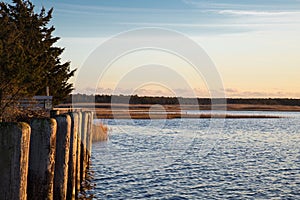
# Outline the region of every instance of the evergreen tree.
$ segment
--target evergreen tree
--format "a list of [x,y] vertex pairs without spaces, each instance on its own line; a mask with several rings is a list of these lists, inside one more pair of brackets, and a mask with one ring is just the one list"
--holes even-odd
[[70,62],[61,63],[60,57],[65,49],[53,45],[60,39],[57,37],[53,37],[52,34],[55,29],[53,26],[49,27],[48,24],[52,16],[53,8],[47,12],[43,7],[39,13],[34,13],[34,5],[28,0],[13,0],[13,4],[8,4],[0,1],[0,117],[11,112],[11,108],[14,108],[20,99],[25,98],[30,98],[36,95],[46,95],[46,86],[49,86],[51,96],[53,96],[53,103],[57,104],[68,96],[73,89],[72,84],[68,83],[69,78],[74,75],[75,70],[70,71]]

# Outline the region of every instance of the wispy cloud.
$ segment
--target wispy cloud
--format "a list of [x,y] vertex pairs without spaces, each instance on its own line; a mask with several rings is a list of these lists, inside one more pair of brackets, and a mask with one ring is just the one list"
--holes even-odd
[[[77,33],[74,29],[79,26],[83,27],[91,33],[96,34],[111,30],[115,33],[121,31],[139,27],[156,27],[169,28],[185,32],[189,32],[189,34],[222,34],[241,33],[257,31],[271,30],[279,30],[283,29],[288,30],[294,29],[300,25],[300,10],[285,10],[273,9],[268,5],[259,5],[248,3],[247,5],[242,3],[228,3],[222,0],[203,0],[199,1],[193,0],[182,0],[181,5],[172,8],[164,7],[149,7],[138,5],[132,5],[122,6],[114,4],[82,4],[74,3],[74,4],[59,2],[55,8],[59,15],[63,15],[64,20],[68,21],[67,28],[65,25],[62,30],[68,30],[73,36]],[[106,27],[105,31],[99,27]],[[182,5],[183,3],[191,6]]]
[[[136,7],[130,7],[110,6],[102,6],[98,5],[96,6],[84,5],[74,4],[58,3],[58,8],[55,9],[61,12],[71,13],[92,14],[96,13],[101,14],[103,14],[103,12],[116,13],[124,13],[122,12],[131,13],[184,13],[187,11],[184,9],[172,9],[156,8]],[[207,11],[202,11],[198,9],[191,9],[188,11],[197,12],[205,12]]]
[[261,6],[262,5],[252,4],[247,4],[247,5],[239,3],[228,3],[212,1],[202,0],[203,1],[187,0],[181,0],[186,4],[196,8],[207,9],[232,9],[249,8],[247,9],[260,8]]
[[[218,23],[204,24],[200,23],[196,24],[198,23],[155,23],[133,22],[122,22],[117,24],[124,25],[144,26],[147,27],[184,27],[191,28],[196,27],[194,28],[201,27],[207,28],[222,27],[259,27],[272,26],[275,24],[273,23],[222,23],[224,24]],[[276,25],[280,25],[284,26],[285,25],[289,25],[286,23],[276,23]]]
[[210,12],[214,12],[218,14],[227,15],[251,16],[271,17],[274,16],[285,16],[300,15],[300,1],[295,1],[297,0],[291,1],[294,3],[284,1],[280,2],[280,1],[273,3],[263,1],[259,3],[255,2],[241,3],[227,3],[220,1],[207,1],[183,0],[184,3],[191,6],[191,7]]
[[215,12],[222,14],[239,15],[256,16],[285,16],[298,15],[300,14],[300,10],[299,12],[297,11],[265,11],[247,10],[220,10]]
[[249,97],[254,98],[252,97],[259,98],[283,98],[287,97],[292,98],[299,98],[300,96],[300,92],[290,92],[283,90],[278,89],[274,90],[262,91],[255,91],[241,90],[233,88],[230,88],[226,89],[226,95],[229,97],[242,97],[246,98]]
[[300,4],[300,0],[288,0],[266,1],[239,1],[238,3],[233,1],[217,0],[182,0],[183,3],[190,6],[195,8],[208,9],[214,9],[223,10],[227,9],[240,10],[275,10],[273,11],[280,10],[295,10],[299,9]]

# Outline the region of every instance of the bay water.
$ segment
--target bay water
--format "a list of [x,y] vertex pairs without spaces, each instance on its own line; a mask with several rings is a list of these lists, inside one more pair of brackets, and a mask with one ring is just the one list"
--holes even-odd
[[108,120],[104,121],[110,128],[108,142],[98,142],[93,144],[92,161],[91,169],[92,173],[91,183],[93,187],[87,191],[87,195],[96,199],[300,199],[300,113],[292,112],[242,112],[232,111],[227,114],[272,115],[277,115],[285,118],[248,119],[182,119],[152,120]]

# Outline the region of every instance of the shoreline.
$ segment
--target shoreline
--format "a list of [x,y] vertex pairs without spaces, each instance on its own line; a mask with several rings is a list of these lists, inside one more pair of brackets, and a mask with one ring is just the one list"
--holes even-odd
[[[116,104],[116,103],[112,104],[108,103],[92,103],[86,102],[88,103],[77,103],[73,104],[71,103],[58,105],[55,109],[57,110],[72,109],[70,108],[79,109],[92,109],[90,108],[109,110],[112,108],[115,110],[143,110],[154,109],[158,107],[165,109],[167,111],[193,110],[211,110],[211,105],[191,105],[185,104],[179,105],[173,105],[165,104],[167,105],[149,104],[124,104],[120,103]],[[228,111],[275,111],[296,112],[300,112],[300,106],[280,105],[273,105],[251,104],[227,104],[225,105],[219,104],[214,106],[214,110],[224,110],[224,107]]]
[[223,118],[230,119],[252,119],[267,118],[271,119],[278,118],[285,118],[281,116],[265,115],[237,115],[225,114],[227,115],[221,114],[171,114],[166,114],[168,115],[160,114],[150,115],[146,114],[140,115],[142,114],[136,114],[124,115],[118,114],[104,115],[100,113],[97,112],[96,115],[98,119],[184,119],[182,118],[189,119],[207,119],[212,118],[225,119]]
[[[102,119],[165,119],[188,118],[192,119],[201,118],[199,119],[216,118],[238,119],[277,118],[284,118],[286,117],[273,114],[265,114],[263,113],[258,115],[250,113],[248,114],[237,114],[227,113],[223,114],[205,113],[198,113],[192,114],[184,111],[208,111],[212,110],[210,105],[162,105],[140,104],[118,104],[96,103],[97,104],[89,103],[80,103],[78,104],[63,104],[53,109],[65,112],[72,110],[89,111],[94,110],[97,118]],[[240,104],[229,104],[225,105],[214,105],[214,111],[252,111],[285,112],[300,112],[300,106],[271,105],[262,105]]]

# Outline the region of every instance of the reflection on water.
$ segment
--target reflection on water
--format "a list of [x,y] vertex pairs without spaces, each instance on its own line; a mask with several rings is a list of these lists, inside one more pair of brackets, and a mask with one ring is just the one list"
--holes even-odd
[[[227,119],[222,127],[211,127],[210,119],[138,120],[108,120],[107,122],[112,129],[109,142],[93,143],[92,165],[93,175],[91,182],[92,188],[86,191],[87,196],[97,199],[223,199],[272,199],[276,198],[287,199],[300,199],[300,118],[295,116],[290,118],[268,119]],[[281,114],[294,116],[296,114],[282,113]]]
[[79,194],[77,199],[82,200],[90,200],[95,198],[94,191],[96,185],[93,178],[94,176],[94,172],[92,168],[91,168],[87,170],[86,177],[83,183],[81,183],[82,187],[82,189]]

